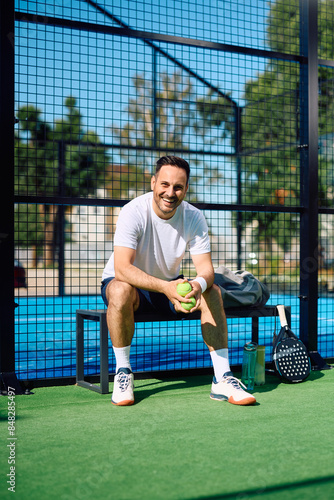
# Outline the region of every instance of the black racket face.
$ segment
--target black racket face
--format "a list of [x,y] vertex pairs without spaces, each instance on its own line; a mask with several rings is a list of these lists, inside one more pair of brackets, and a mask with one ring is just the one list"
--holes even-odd
[[281,376],[283,378],[291,382],[299,382],[307,378],[310,372],[310,361],[305,346],[298,339],[286,338],[278,342],[273,358],[277,370]]

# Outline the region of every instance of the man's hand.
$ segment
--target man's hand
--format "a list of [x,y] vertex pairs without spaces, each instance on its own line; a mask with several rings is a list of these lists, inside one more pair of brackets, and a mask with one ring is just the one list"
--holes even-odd
[[196,306],[189,312],[193,312],[193,311],[198,309],[201,303],[202,291],[201,287],[199,283],[195,281],[191,281],[190,283],[192,287],[192,292],[189,292],[189,294],[187,294],[186,298],[193,297],[191,296],[195,297],[196,302]]
[[[185,280],[183,279],[180,279],[169,282],[166,282],[166,285],[164,291],[165,294],[174,306],[177,312],[187,313],[191,313],[195,311],[199,308],[201,301],[201,288],[199,283]],[[185,297],[181,296],[177,291],[177,284],[186,283],[187,282],[191,285],[192,289]],[[196,305],[192,309],[188,311],[182,307],[181,302],[186,302],[190,303],[190,297],[194,297],[196,301]]]

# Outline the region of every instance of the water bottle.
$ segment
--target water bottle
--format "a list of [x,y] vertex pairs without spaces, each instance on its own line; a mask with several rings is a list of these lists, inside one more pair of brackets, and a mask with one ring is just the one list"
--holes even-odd
[[254,381],[256,386],[264,385],[265,383],[265,346],[260,344],[257,348],[256,362],[255,369],[255,379]]
[[257,344],[253,342],[250,342],[244,345],[243,352],[242,375],[242,383],[246,386],[248,390],[254,390],[255,368],[256,362],[257,348]]

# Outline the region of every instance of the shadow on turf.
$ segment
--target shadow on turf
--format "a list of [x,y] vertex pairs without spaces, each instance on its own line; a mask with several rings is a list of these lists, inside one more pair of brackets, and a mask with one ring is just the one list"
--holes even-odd
[[[273,370],[266,370],[266,381],[265,385],[261,386],[256,386],[254,392],[254,393],[258,393],[267,392],[274,390],[279,384],[298,386],[298,383],[286,383],[281,381],[275,374]],[[311,371],[309,376],[306,380],[301,383],[304,384],[308,384],[317,380],[323,377],[325,375],[320,371]]]
[[296,490],[307,487],[325,485],[330,483],[334,483],[334,476],[329,476],[321,478],[317,478],[299,482],[282,484],[280,485],[254,489],[225,494],[201,497],[193,497],[186,500],[223,500],[244,499],[258,497],[262,495],[266,495],[270,493],[282,492],[283,495],[288,489],[291,493],[291,490]]
[[[182,389],[185,390],[198,387],[206,386],[209,388],[211,384],[212,377],[206,375],[204,376],[194,376],[182,378],[165,378],[159,379],[152,381],[151,380],[137,387],[135,386],[135,391],[136,405],[142,401],[151,396],[162,392],[173,391]],[[160,385],[165,384],[167,385]]]
[[[206,386],[210,392],[212,377],[210,376],[193,376],[191,377],[174,379],[159,379],[156,381],[149,381],[146,383],[135,388],[135,392],[136,404],[137,404],[153,395],[164,392],[189,389]],[[271,377],[274,379],[271,383],[269,389],[269,384],[260,388],[262,393],[265,390],[273,390],[280,383],[277,378]],[[162,385],[163,383],[167,383],[166,385]]]
[[[203,376],[197,375],[199,376],[193,376],[182,378],[164,378],[151,381],[151,380],[135,388],[136,404],[139,403],[152,395],[162,392],[173,391],[181,389],[189,389],[199,387],[207,386],[209,391],[211,386],[212,376],[208,375]],[[256,386],[253,394],[268,392],[276,389],[278,385],[282,383],[272,372],[266,374],[266,383],[262,386]],[[307,380],[302,383],[304,384],[311,383],[324,376],[320,371],[312,371]],[[236,377],[240,378],[241,374],[236,373]],[[160,385],[169,382],[165,385]]]

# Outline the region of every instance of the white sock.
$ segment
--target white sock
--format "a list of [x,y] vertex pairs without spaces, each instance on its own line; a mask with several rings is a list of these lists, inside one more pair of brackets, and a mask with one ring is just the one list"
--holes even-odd
[[116,373],[118,372],[119,368],[129,368],[132,372],[130,361],[130,351],[131,345],[125,347],[117,348],[113,346],[113,350],[115,355],[116,361]]
[[228,349],[226,348],[222,348],[224,349],[219,349],[215,351],[210,351],[211,358],[212,360],[215,378],[218,383],[221,380],[225,373],[231,371],[229,361],[228,353]]

